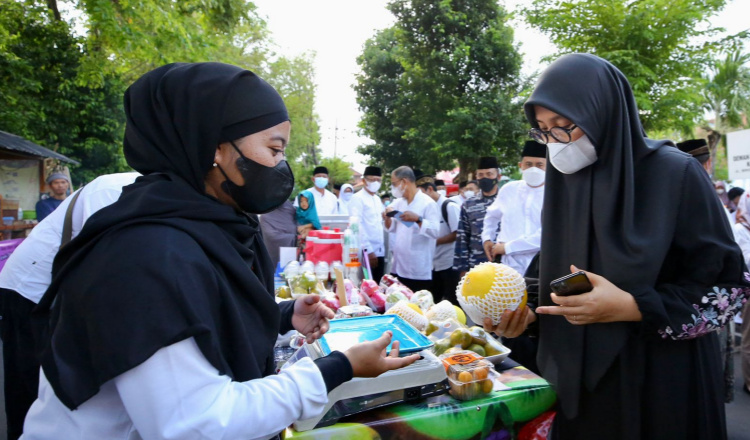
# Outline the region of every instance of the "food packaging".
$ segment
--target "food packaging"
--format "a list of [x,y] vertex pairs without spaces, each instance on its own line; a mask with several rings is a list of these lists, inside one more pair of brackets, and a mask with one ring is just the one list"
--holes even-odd
[[494,388],[494,379],[498,376],[492,363],[470,351],[464,350],[448,355],[439,356],[445,366],[450,388],[449,393],[451,396],[459,400],[471,400],[484,397],[492,392]]
[[336,313],[334,319],[342,319],[373,315],[373,310],[366,305],[347,305],[339,308]]

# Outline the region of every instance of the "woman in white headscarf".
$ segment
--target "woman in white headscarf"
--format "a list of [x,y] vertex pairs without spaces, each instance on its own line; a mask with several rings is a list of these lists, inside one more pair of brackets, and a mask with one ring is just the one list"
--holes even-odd
[[338,207],[338,214],[349,215],[349,203],[354,193],[353,186],[347,183],[342,185],[340,189],[337,205]]

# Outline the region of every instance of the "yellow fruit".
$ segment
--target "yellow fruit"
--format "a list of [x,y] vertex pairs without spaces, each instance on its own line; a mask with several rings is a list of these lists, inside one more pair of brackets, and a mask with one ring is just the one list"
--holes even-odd
[[477,323],[483,323],[485,318],[491,318],[493,325],[499,324],[502,315],[505,310],[516,310],[526,302],[525,280],[515,269],[503,264],[487,262],[476,266],[467,273],[460,282],[457,288],[457,299],[462,309],[471,320]]
[[463,311],[460,307],[454,305],[455,311],[456,311],[457,319],[461,324],[466,325],[466,316]]
[[467,349],[471,351],[472,351],[480,356],[484,357],[486,356],[486,352],[483,346],[478,344],[471,344]]
[[423,313],[423,312],[421,308],[416,304],[412,303],[408,303],[407,306],[411,308],[416,312],[418,312],[421,316]]
[[468,348],[472,342],[472,337],[467,328],[458,328],[451,333],[450,337],[450,341],[451,345],[455,346],[459,346],[464,349]]
[[495,266],[488,264],[481,264],[476,266],[465,275],[463,286],[461,292],[465,297],[474,296],[484,297],[489,292],[493,285],[495,277]]
[[489,373],[489,368],[487,367],[480,367],[482,368],[478,368],[473,371],[474,377],[477,380],[483,380],[487,378]]
[[493,389],[494,385],[492,381],[490,380],[485,380],[481,382],[482,392],[485,394],[489,394]]
[[461,382],[468,383],[466,382],[470,382],[474,379],[471,373],[467,371],[463,371],[458,374],[457,380]]

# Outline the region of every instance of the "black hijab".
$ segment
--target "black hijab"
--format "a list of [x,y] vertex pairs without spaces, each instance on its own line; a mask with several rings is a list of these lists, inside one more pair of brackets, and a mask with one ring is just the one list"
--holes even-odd
[[[596,147],[598,162],[573,174],[565,175],[552,166],[547,167],[543,210],[540,268],[540,305],[551,305],[549,284],[551,280],[570,273],[570,264],[601,275],[625,291],[640,286],[654,286],[673,238],[674,220],[677,210],[675,193],[670,190],[683,172],[688,156],[679,154],[671,155],[669,160],[653,160],[657,152],[672,143],[668,141],[657,141],[646,138],[630,86],[623,74],[609,62],[590,54],[571,54],[559,58],[544,71],[524,108],[529,122],[538,128],[533,105],[542,106],[570,120],[582,129]],[[556,385],[563,409],[568,417],[575,417],[581,384],[592,391],[637,327],[631,323],[607,323],[573,326],[562,317],[540,315],[539,365],[546,378]]]
[[273,267],[261,239],[257,217],[241,213],[205,193],[204,178],[212,165],[216,148],[224,136],[235,139],[276,125],[289,119],[282,100],[272,87],[251,72],[233,66],[216,63],[169,64],[149,72],[131,85],[125,93],[126,127],[124,153],[130,166],[145,175],[123,190],[120,200],[90,216],[79,236],[60,250],[53,264],[53,281],[34,313],[37,324],[41,326],[40,356],[44,372],[59,399],[72,410],[93,396],[105,382],[142,363],[161,348],[193,336],[204,357],[221,373],[241,382],[273,373],[273,347],[280,324],[280,313],[272,294]]

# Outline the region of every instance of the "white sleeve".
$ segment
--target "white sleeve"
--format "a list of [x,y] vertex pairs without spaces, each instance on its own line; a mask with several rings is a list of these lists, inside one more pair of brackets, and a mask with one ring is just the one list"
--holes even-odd
[[500,204],[501,194],[498,194],[498,196],[488,208],[484,218],[481,239],[482,243],[493,240],[493,235],[496,230],[498,225],[502,220],[502,213]]
[[514,253],[536,251],[540,250],[541,236],[541,227],[531,234],[522,236],[505,243],[505,252],[508,256]]
[[222,375],[206,360],[192,337],[159,350],[145,362],[115,378],[115,386],[135,427],[144,439],[264,439],[279,433],[295,421],[312,417],[320,413],[327,402],[326,386],[320,372],[312,360],[305,358],[276,375],[245,382],[234,382],[228,376]]
[[423,235],[435,239],[439,238],[440,213],[438,211],[437,204],[433,201],[427,204],[424,213],[421,226],[419,230],[420,235]]
[[735,239],[741,250],[745,261],[748,266],[750,266],[750,231],[741,224],[736,222],[733,226]]

